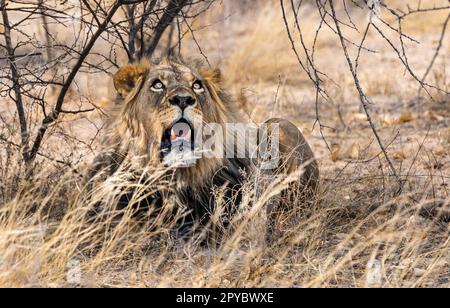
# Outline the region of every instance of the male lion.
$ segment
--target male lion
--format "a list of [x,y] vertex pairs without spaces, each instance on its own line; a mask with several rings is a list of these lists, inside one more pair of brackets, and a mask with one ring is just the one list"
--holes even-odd
[[[224,128],[227,123],[245,123],[244,118],[236,103],[223,89],[220,71],[207,68],[200,62],[186,63],[179,59],[167,58],[154,63],[147,59],[138,64],[128,65],[120,69],[114,77],[114,84],[119,94],[124,97],[111,114],[103,140],[103,150],[97,157],[90,168],[87,177],[91,189],[102,173],[101,179],[113,175],[126,161],[134,160],[133,171],[168,164],[168,157],[182,160],[182,156],[172,155],[174,151],[196,148],[194,134],[203,126],[213,122]],[[258,163],[248,157],[239,157],[225,158],[220,156],[200,157],[194,158],[188,163],[173,166],[166,171],[170,174],[171,187],[158,186],[159,193],[152,195],[150,204],[161,207],[164,203],[162,199],[175,200],[190,210],[191,223],[207,222],[218,201],[212,189],[225,188],[222,198],[228,199],[221,203],[232,207],[227,209],[231,214],[241,201],[240,189],[244,183],[257,169]],[[279,160],[276,167],[263,173],[273,177],[293,172],[300,167],[304,168],[301,177],[291,186],[310,195],[316,191],[319,179],[319,170],[312,151],[297,127],[288,121],[280,119],[272,119],[266,122],[267,130],[276,125],[279,129]],[[279,198],[277,206],[270,206],[269,215],[273,216],[275,211],[282,210],[289,207],[289,198]],[[230,138],[224,138],[226,143],[230,142]]]

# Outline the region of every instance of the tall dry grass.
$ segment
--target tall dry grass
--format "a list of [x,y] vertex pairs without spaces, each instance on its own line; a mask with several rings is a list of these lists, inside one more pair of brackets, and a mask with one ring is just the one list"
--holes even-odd
[[[33,179],[20,179],[15,186],[17,190],[13,198],[2,196],[4,202],[0,210],[0,285],[4,287],[163,287],[363,287],[367,286],[402,287],[449,286],[450,261],[448,213],[449,200],[429,200],[434,184],[411,177],[407,184],[412,188],[395,197],[394,183],[390,177],[381,175],[375,166],[361,168],[358,176],[343,174],[332,180],[326,176],[317,199],[304,203],[295,200],[294,209],[282,222],[283,236],[270,246],[265,240],[266,220],[264,215],[266,203],[297,177],[275,180],[260,194],[256,194],[256,182],[252,180],[243,189],[243,201],[226,230],[220,225],[221,205],[213,215],[211,229],[222,230],[213,243],[211,235],[205,246],[204,231],[183,240],[173,236],[174,221],[170,204],[166,204],[165,212],[157,214],[151,209],[143,215],[135,215],[135,204],[158,183],[172,187],[156,170],[143,171],[148,175],[138,182],[127,181],[128,176],[124,170],[107,181],[91,200],[86,199],[82,187],[71,172],[44,173],[35,175]],[[131,187],[136,190],[129,207],[119,211],[114,206],[124,190]],[[93,217],[89,214],[100,200],[106,201]],[[5,176],[3,184],[10,188],[14,177]],[[438,212],[426,217],[431,208]],[[215,193],[220,197],[221,189]]]
[[[131,183],[125,169],[108,180],[91,201],[86,199],[78,172],[42,157],[37,160],[40,166],[32,177],[24,175],[17,150],[12,144],[2,143],[0,155],[0,287],[90,287],[422,287],[450,287],[450,270],[448,178],[445,167],[450,141],[444,133],[447,121],[429,122],[445,154],[436,158],[433,151],[418,154],[418,144],[407,155],[411,162],[396,161],[404,183],[404,190],[398,196],[395,181],[385,170],[385,162],[375,159],[354,162],[332,161],[318,133],[306,131],[321,161],[322,173],[321,189],[316,199],[306,202],[294,201],[293,210],[281,223],[285,233],[276,243],[267,244],[264,235],[266,228],[265,207],[268,200],[294,178],[275,181],[260,193],[252,180],[243,189],[243,203],[225,231],[220,222],[220,207],[213,217],[211,229],[221,231],[222,236],[215,235],[208,245],[204,244],[205,231],[182,241],[173,235],[175,217],[151,211],[137,216],[133,205],[157,186],[172,187],[171,182],[161,176],[162,171],[144,170],[150,176]],[[220,47],[224,50],[225,75],[234,91],[249,86],[255,88],[261,99],[250,103],[249,109],[258,109],[258,117],[263,118],[272,113],[273,96],[282,103],[272,116],[286,116],[300,125],[311,126],[314,121],[313,89],[305,83],[307,77],[302,74],[287,38],[279,9],[274,9],[266,2],[255,10],[251,22],[244,18],[235,26],[226,29],[209,27],[196,34],[207,55],[222,56],[213,52]],[[358,121],[356,111],[358,107],[347,70],[336,50],[336,37],[325,30],[321,36],[317,53],[318,65],[333,78],[329,91],[334,100],[343,104],[346,128],[339,130],[339,125],[328,135],[340,146],[357,138],[369,143],[367,125]],[[379,54],[364,57],[361,70],[362,82],[369,95],[382,97],[387,102],[408,100],[417,93],[417,86],[403,77],[404,68],[392,62],[392,54],[379,40],[372,43],[380,50]],[[72,136],[87,135],[86,144],[96,132],[88,132],[87,125],[102,126],[97,114],[81,119],[64,118],[65,122],[56,133],[68,132]],[[96,149],[82,150],[72,142],[63,143],[49,139],[43,151],[52,155],[77,153],[87,161]],[[106,81],[81,75],[79,83],[100,85],[92,89],[76,88],[97,103],[107,93]],[[436,25],[443,22],[439,18],[422,20],[410,21],[411,31],[423,38],[431,37]],[[309,43],[313,39],[318,17],[312,12],[302,20],[305,38]],[[129,207],[119,210],[114,207],[122,191],[131,187],[138,189]],[[410,49],[417,69],[422,70],[429,64],[423,61],[432,50],[430,43],[430,52],[422,54]],[[441,65],[432,76],[442,87],[448,86],[447,70]],[[333,124],[341,121],[328,105],[319,109]],[[356,146],[356,155],[350,155],[353,160],[374,157],[371,152],[366,155]],[[383,117],[382,111],[401,107],[373,104]],[[193,41],[184,45],[189,53],[199,53]],[[418,130],[427,135],[427,128],[412,126],[408,130]],[[177,212],[169,202],[164,206],[182,216],[185,212]],[[218,21],[214,14],[205,23],[209,25]],[[387,141],[390,131],[383,130],[383,135]],[[423,169],[423,161],[431,165],[430,169]],[[276,94],[281,76],[281,93]],[[96,207],[100,199],[106,206]],[[440,108],[446,108],[444,96]],[[215,191],[219,200],[222,190]],[[99,212],[92,217],[93,208]],[[360,15],[362,22],[368,16]]]

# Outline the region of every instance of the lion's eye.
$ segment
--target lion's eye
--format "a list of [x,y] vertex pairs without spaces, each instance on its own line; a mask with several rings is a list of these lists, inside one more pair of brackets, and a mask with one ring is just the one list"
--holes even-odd
[[194,82],[192,87],[194,91],[203,91],[204,89],[203,85],[201,81],[198,80]]
[[153,82],[151,87],[153,91],[160,92],[164,90],[164,84],[158,79]]

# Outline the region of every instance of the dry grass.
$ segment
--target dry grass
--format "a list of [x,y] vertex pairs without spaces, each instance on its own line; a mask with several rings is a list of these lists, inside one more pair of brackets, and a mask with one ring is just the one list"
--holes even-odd
[[[1,229],[0,248],[2,252],[0,285],[7,287],[16,286],[76,286],[72,276],[78,265],[81,276],[80,286],[109,287],[159,287],[163,286],[222,287],[329,287],[336,286],[361,287],[368,286],[403,287],[449,286],[449,228],[443,217],[425,218],[421,215],[425,207],[437,202],[448,209],[448,200],[429,200],[434,186],[412,179],[407,184],[415,188],[396,197],[390,188],[395,186],[388,177],[376,176],[379,172],[366,166],[359,171],[358,178],[343,174],[336,180],[325,180],[317,200],[307,204],[296,204],[296,212],[290,213],[293,223],[285,225],[286,234],[273,246],[267,246],[264,239],[265,219],[261,216],[266,200],[294,178],[274,182],[258,200],[254,199],[254,188],[250,185],[244,188],[244,202],[231,224],[231,228],[226,236],[218,239],[218,245],[202,245],[196,236],[183,244],[169,237],[173,221],[162,214],[158,218],[139,220],[134,217],[132,207],[119,211],[107,207],[91,222],[88,218],[88,212],[96,201],[86,202],[71,174],[51,174],[51,178],[59,178],[58,183],[51,183],[41,175],[34,180],[22,180],[15,198],[6,202],[0,212]],[[125,174],[118,173],[96,197],[111,203],[119,196],[116,189],[137,185],[124,180]],[[146,182],[137,186],[146,191],[157,178],[154,174]]]
[[[236,93],[246,87],[252,118],[261,120],[271,116],[287,117],[301,127],[314,149],[321,165],[322,177],[321,190],[316,199],[306,203],[297,201],[284,226],[286,233],[276,244],[268,245],[264,240],[265,225],[264,208],[268,197],[283,188],[289,180],[275,181],[261,198],[255,198],[255,188],[249,183],[244,189],[244,201],[224,237],[216,237],[217,244],[203,245],[198,235],[182,243],[172,238],[173,219],[136,218],[131,207],[118,212],[113,206],[121,188],[134,186],[146,192],[160,181],[154,170],[146,170],[151,176],[143,183],[129,183],[122,172],[110,179],[96,195],[96,199],[109,200],[108,205],[93,224],[87,217],[97,200],[86,200],[80,182],[80,174],[39,156],[39,167],[33,177],[24,176],[17,150],[13,145],[1,142],[0,163],[0,287],[42,286],[46,287],[307,287],[450,287],[450,228],[449,223],[450,117],[448,96],[433,92],[435,100],[425,99],[421,105],[414,100],[418,85],[407,77],[388,46],[371,33],[368,47],[376,47],[378,54],[366,54],[362,57],[360,73],[364,88],[374,101],[372,108],[378,127],[404,183],[403,193],[397,194],[396,181],[389,174],[358,104],[352,82],[333,34],[323,31],[316,57],[318,66],[335,81],[325,84],[333,102],[319,106],[331,152],[326,147],[317,128],[312,129],[315,119],[314,88],[310,86],[291,51],[279,10],[268,5],[252,12],[252,23],[240,15],[230,18],[228,29],[216,22],[221,11],[211,13],[204,22],[211,26],[197,33],[197,39],[211,61],[222,62],[230,86]],[[82,159],[85,164],[95,151],[95,144],[86,149],[102,121],[98,113],[84,118],[68,116],[48,140],[43,152],[54,157]],[[407,27],[424,45],[409,47],[410,61],[416,70],[424,72],[438,36],[445,14],[436,18],[418,17],[409,21]],[[106,106],[108,87],[104,77],[88,77],[82,74],[79,81],[81,95]],[[428,80],[448,90],[449,85],[447,56],[443,52]],[[311,14],[302,20],[307,42],[313,40],[317,16]],[[198,53],[196,45],[188,37],[183,49],[190,54]],[[60,142],[61,132],[84,140],[86,145],[74,141]],[[13,107],[1,108],[2,118],[15,118]],[[0,136],[15,129],[1,125]],[[91,87],[98,80],[101,86]],[[82,168],[76,164],[75,168],[79,173]],[[220,229],[220,218],[215,227]]]

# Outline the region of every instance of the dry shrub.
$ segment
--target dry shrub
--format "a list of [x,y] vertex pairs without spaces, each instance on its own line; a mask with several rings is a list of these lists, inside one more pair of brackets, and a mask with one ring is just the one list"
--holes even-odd
[[[276,10],[273,4],[261,7],[253,13],[254,17],[251,23],[244,23],[239,29],[239,33],[245,33],[240,39],[235,39],[229,49],[233,51],[228,58],[226,73],[230,85],[251,86],[277,83],[281,80],[288,85],[301,85],[313,95],[314,87],[306,73],[301,69],[288,37],[281,10],[277,3]],[[417,95],[418,83],[414,78],[405,73],[405,67],[385,38],[401,50],[398,33],[392,29],[398,29],[398,22],[388,10],[382,8],[381,17],[390,27],[378,20],[374,21],[384,34],[384,38],[372,28],[369,32],[364,46],[368,50],[362,50],[358,65],[361,83],[367,95],[384,98],[398,96],[402,99],[413,99]],[[350,90],[348,97],[356,97],[353,84],[337,35],[324,24],[316,39],[316,32],[320,24],[320,17],[314,4],[304,3],[298,14],[304,42],[311,56],[315,40],[314,59],[316,68],[328,76],[322,76],[327,91],[334,98],[334,92],[343,95]],[[421,78],[427,67],[431,58],[437,45],[436,36],[442,29],[443,24],[448,14],[447,10],[415,13],[402,20],[402,32],[421,44],[404,38],[405,50],[410,66],[417,76]],[[363,4],[361,8],[351,7],[351,22],[360,30],[356,31],[349,26],[342,29],[352,59],[357,58],[358,46],[362,40],[369,17],[369,11]],[[300,39],[288,1],[285,1],[287,14],[286,18],[291,29],[291,33],[302,63],[307,63]],[[400,14],[408,12],[407,4],[412,11],[418,8],[418,1],[402,1],[392,0],[385,4]],[[438,73],[447,66],[442,56],[449,46],[445,39],[442,53],[432,71]],[[421,9],[448,5],[447,1],[436,0],[432,3],[421,3]],[[342,3],[336,3],[339,18],[350,24]],[[441,76],[435,85],[445,90],[449,85],[443,85]],[[428,82],[435,84],[430,74]],[[223,38],[223,34],[215,34]],[[338,91],[333,90],[338,85]],[[439,96],[443,93],[435,93]]]
[[[422,12],[406,17],[403,22],[403,30],[407,33],[411,33],[415,34],[422,33],[433,33],[442,26],[448,14],[447,10],[443,10],[437,11]],[[408,10],[415,10],[420,7],[422,9],[436,7],[444,7],[448,5],[448,1],[444,0],[433,0],[429,1],[411,0],[403,1],[405,0],[389,0],[383,2],[390,8],[396,10],[399,12],[408,12]]]
[[[173,237],[174,220],[169,218],[157,220],[148,212],[145,220],[136,215],[133,205],[122,210],[113,208],[123,189],[133,187],[144,193],[161,178],[153,176],[139,183],[129,181],[126,173],[117,173],[95,196],[107,202],[98,215],[89,215],[98,203],[94,200],[87,200],[80,185],[80,173],[72,172],[79,160],[88,161],[95,149],[94,137],[101,127],[100,111],[77,120],[70,116],[63,118],[64,123],[52,129],[52,137],[47,140],[43,153],[74,163],[69,168],[59,162],[38,156],[38,168],[33,177],[25,176],[17,149],[13,144],[1,141],[0,168],[0,286],[163,287],[360,287],[368,286],[399,287],[450,286],[450,271],[448,178],[442,165],[447,163],[450,140],[447,123],[446,96],[435,103],[439,110],[425,115],[433,118],[436,138],[443,146],[437,161],[432,152],[406,167],[405,157],[415,160],[417,146],[398,157],[404,189],[399,195],[394,179],[386,173],[385,163],[375,159],[352,164],[348,161],[374,156],[379,150],[361,153],[370,140],[365,117],[358,112],[351,79],[336,48],[336,36],[325,31],[321,35],[316,58],[321,69],[325,68],[334,82],[326,80],[330,94],[337,103],[343,105],[345,120],[335,118],[329,105],[321,105],[320,113],[332,123],[346,122],[345,135],[329,134],[340,148],[335,154],[336,162],[326,161],[333,155],[327,152],[318,156],[322,162],[322,187],[316,199],[307,201],[293,200],[293,210],[283,221],[284,234],[277,243],[267,244],[263,235],[266,229],[265,206],[272,195],[278,193],[290,180],[275,181],[257,198],[254,181],[244,187],[243,201],[228,230],[221,225],[220,207],[213,217],[212,231],[215,240],[204,246],[202,234],[180,241]],[[299,91],[306,91],[301,82],[308,79],[300,70],[287,38],[280,10],[264,6],[251,23],[241,23],[228,33],[228,39],[220,33],[198,34],[201,46],[214,50],[218,46],[206,44],[211,37],[230,45],[224,47],[230,54],[226,76],[235,87],[257,84],[261,96],[267,96],[268,87],[276,92],[280,73],[284,92],[280,94],[283,109],[277,110],[302,125],[310,125],[314,120],[313,96],[306,96],[306,103],[300,101]],[[364,87],[370,95],[395,96],[395,101],[417,94],[417,85],[401,77],[405,68],[393,67],[386,44],[377,40],[373,43],[381,52],[367,58],[360,66]],[[108,94],[104,75],[88,76],[81,74],[67,107],[81,107],[81,102],[91,99],[95,102]],[[437,18],[421,20],[409,17],[404,26],[425,37],[442,22]],[[445,66],[438,62],[429,78],[442,88],[449,87]],[[318,18],[312,13],[302,19],[305,40],[311,44]],[[389,126],[412,124],[400,115],[385,119],[381,113],[374,117]],[[10,128],[1,127],[0,137],[17,142],[17,131],[12,124]],[[410,51],[410,60],[417,60],[419,69],[426,67],[425,56]],[[267,114],[273,111],[271,98],[256,105]],[[308,139],[314,141],[317,153],[325,147],[319,136],[312,134]],[[189,54],[199,51],[192,40],[189,45]],[[425,133],[426,128],[413,126],[412,130]],[[374,104],[377,111],[387,106]],[[218,188],[215,193],[219,197],[223,192]],[[425,160],[430,169],[422,169]],[[390,109],[401,109],[395,103]],[[139,201],[139,193],[131,203]],[[170,188],[171,182],[161,182]],[[11,139],[8,132],[16,132]],[[217,21],[212,17],[207,23]]]

